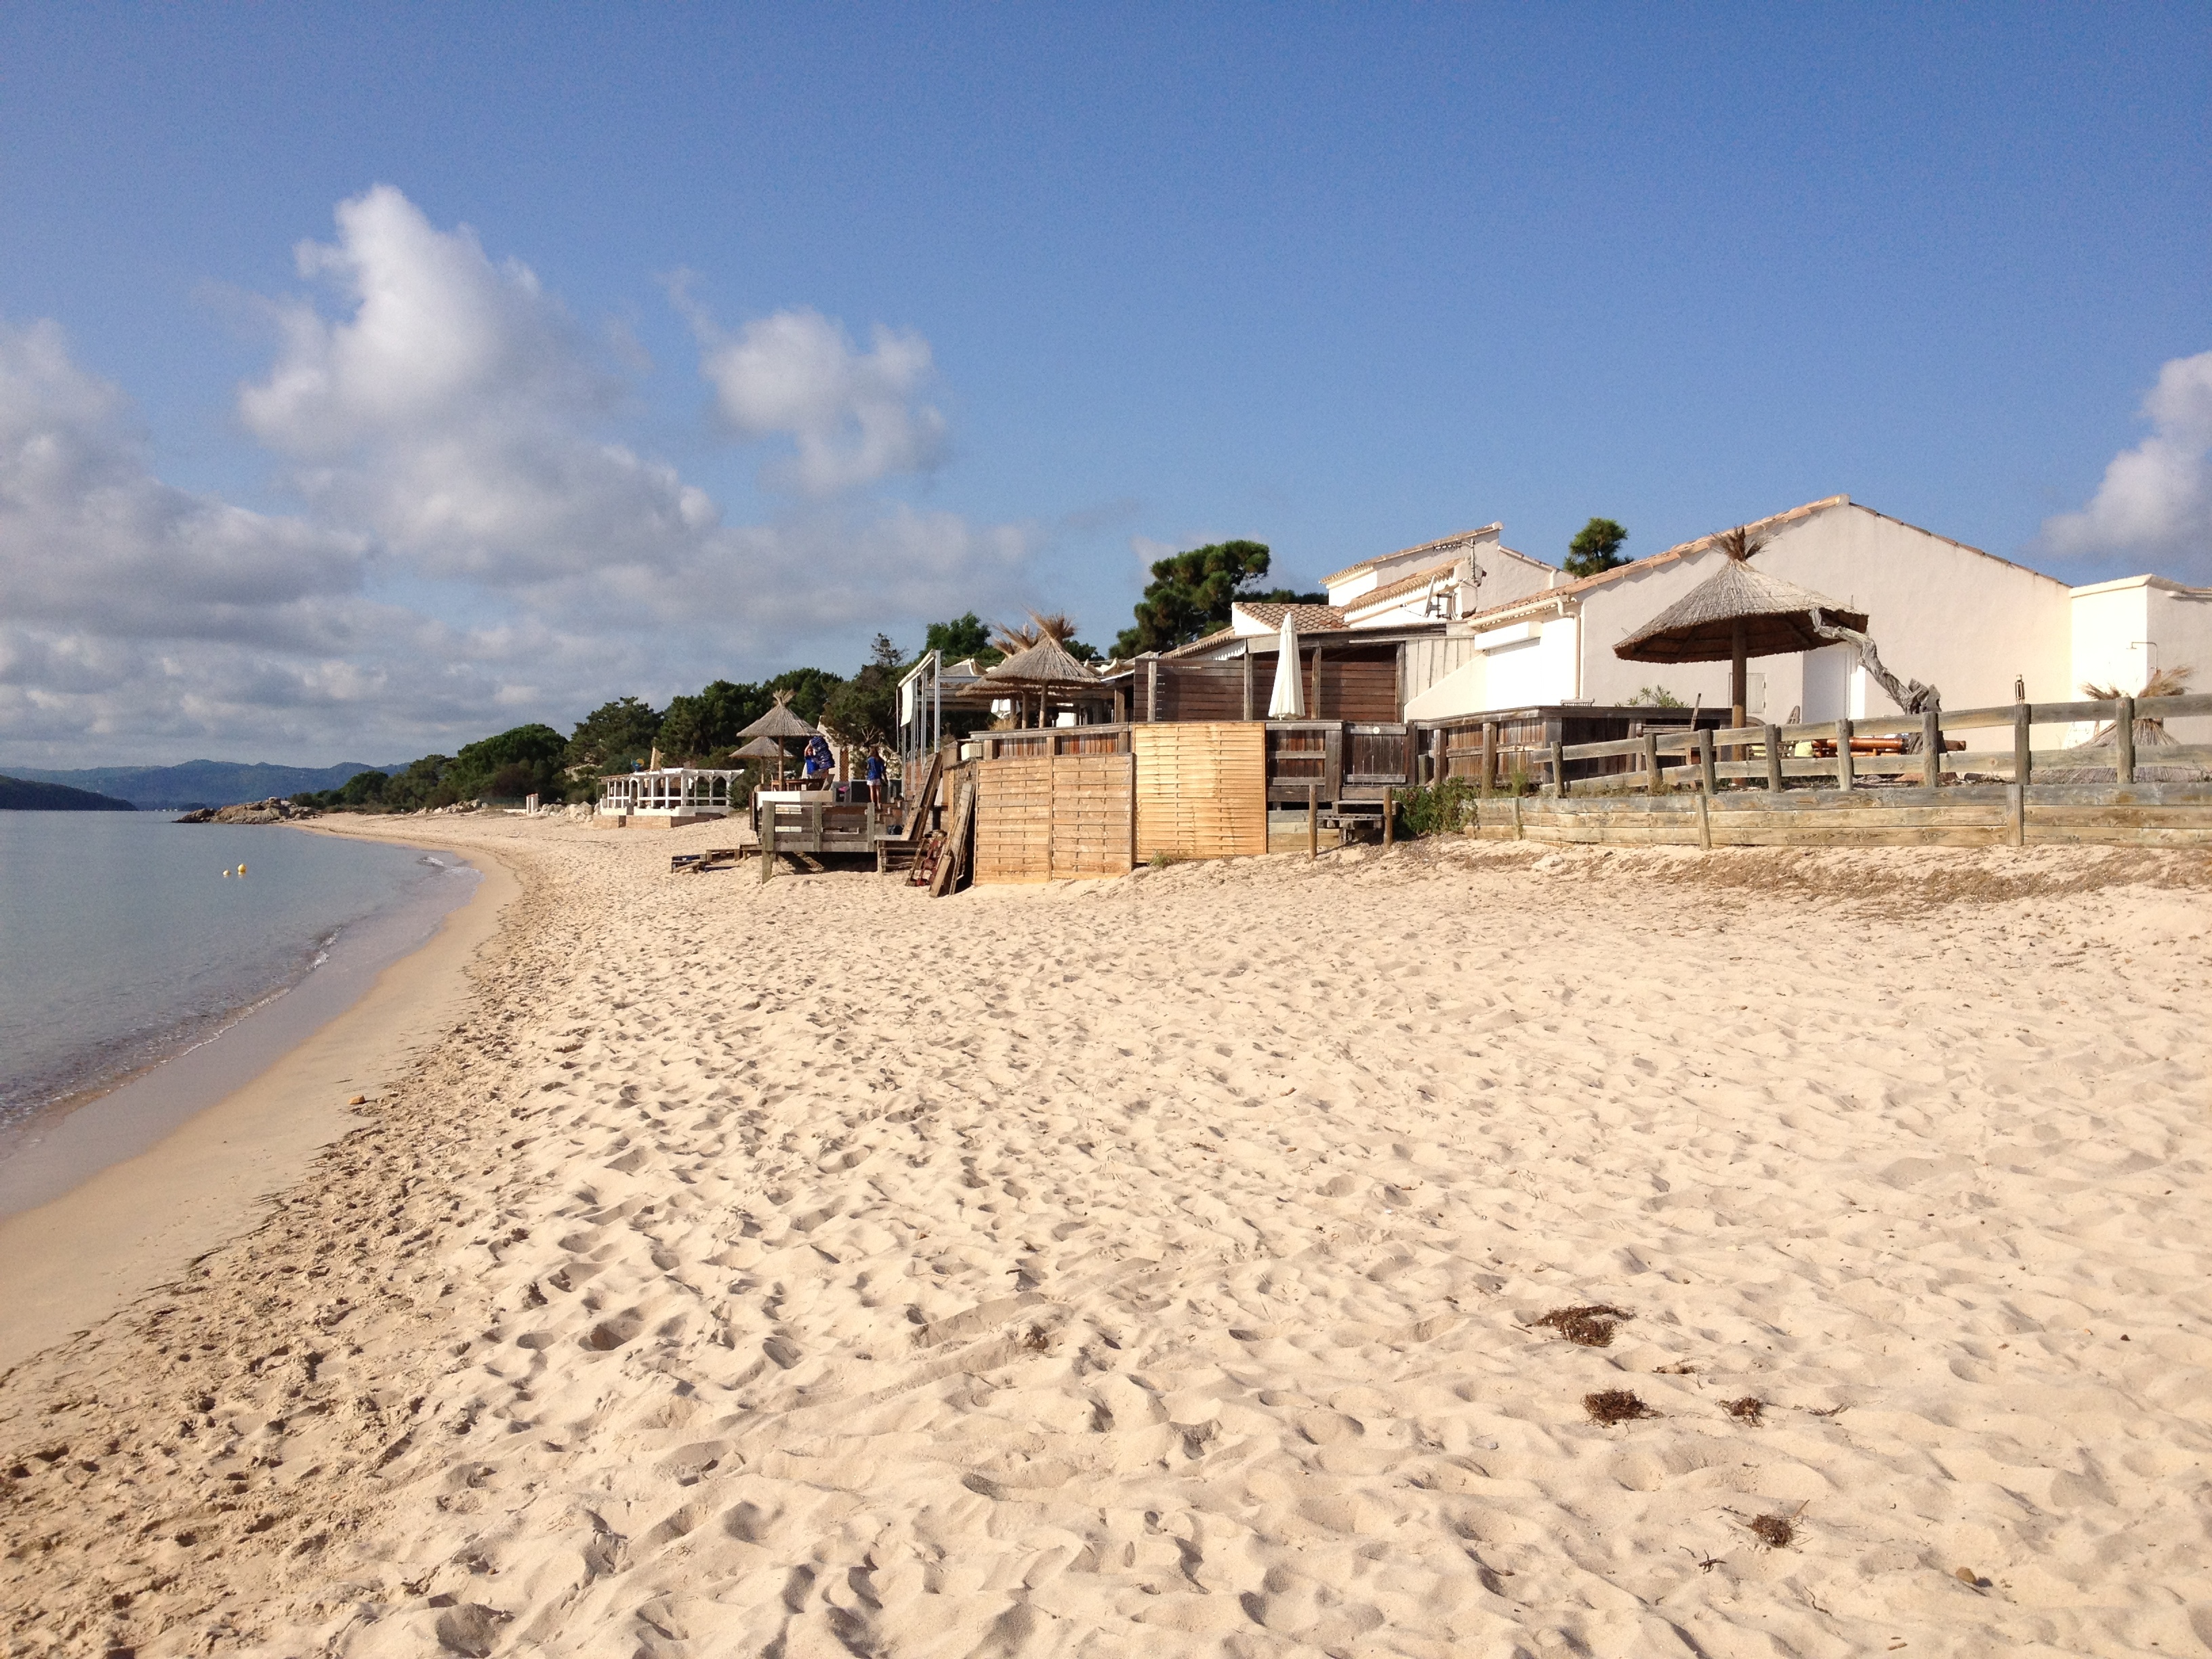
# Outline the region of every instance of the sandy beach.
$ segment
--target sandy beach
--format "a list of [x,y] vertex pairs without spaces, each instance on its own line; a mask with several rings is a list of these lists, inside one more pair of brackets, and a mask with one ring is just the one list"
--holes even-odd
[[[1018,1656],[2167,1654],[2212,1647],[2211,876],[2202,856],[2095,850],[1686,854],[1439,843],[1145,870],[1121,880],[928,899],[873,874],[670,876],[667,854],[719,838],[503,818],[336,825],[487,854],[518,883],[436,1042],[418,1043],[343,1139],[152,1291],[0,1376],[1,1624],[9,1655]],[[304,1072],[280,1091],[301,1112],[343,1106]]]

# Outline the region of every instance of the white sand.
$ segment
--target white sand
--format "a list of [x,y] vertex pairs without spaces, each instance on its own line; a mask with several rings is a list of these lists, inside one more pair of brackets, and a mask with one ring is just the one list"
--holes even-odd
[[[937,903],[872,876],[669,878],[665,855],[714,834],[615,834],[510,821],[453,825],[457,841],[497,845],[526,882],[469,1023],[255,1235],[203,1261],[167,1294],[8,1376],[0,1395],[10,1538],[0,1578],[12,1653],[750,1655],[2190,1653],[2212,1644],[2212,1208],[2207,896],[2203,862],[2089,852],[1553,855],[1508,847],[1186,866],[1079,890],[988,890]],[[1632,1310],[1607,1348],[1581,1347],[1531,1322],[1588,1302]],[[1656,1415],[1600,1427],[1583,1396],[1632,1389]],[[1747,1530],[1763,1515],[1792,1525],[1780,1549]]]

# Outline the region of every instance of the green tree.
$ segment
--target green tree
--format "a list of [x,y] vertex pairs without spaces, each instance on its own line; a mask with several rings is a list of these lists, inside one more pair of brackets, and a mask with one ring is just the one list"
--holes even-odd
[[695,696],[673,698],[664,714],[658,739],[665,758],[704,762],[736,745],[742,729],[767,712],[772,702],[768,690],[757,684],[717,679]]
[[1572,538],[1564,568],[1570,577],[1578,579],[1604,572],[1629,562],[1618,550],[1628,538],[1628,532],[1618,521],[1595,516]]
[[[453,763],[448,757],[434,754],[416,759],[384,786],[383,803],[393,811],[415,811],[432,803],[432,798],[441,788],[444,772]],[[458,792],[448,790],[445,799],[435,804],[448,804],[458,796]]]
[[819,723],[829,694],[843,683],[841,676],[817,668],[800,668],[784,672],[764,683],[763,690],[771,694],[779,691],[789,691],[792,712],[811,723]]
[[929,624],[925,634],[924,651],[939,651],[943,662],[948,665],[973,658],[986,668],[1003,659],[1003,654],[991,645],[991,628],[972,610],[951,621]]
[[896,690],[903,663],[902,653],[889,637],[878,632],[872,641],[870,659],[854,677],[836,687],[825,699],[822,721],[850,741],[864,744],[890,744],[896,740]]
[[358,807],[383,804],[385,788],[391,781],[387,773],[374,770],[357,774],[347,780],[337,793],[337,803],[347,806]]
[[647,758],[658,737],[662,715],[635,696],[627,696],[601,706],[577,725],[566,747],[565,763],[570,767],[586,766],[603,771],[621,767],[631,761]]
[[1150,581],[1134,610],[1134,626],[1118,635],[1114,653],[1121,658],[1172,648],[1228,626],[1232,605],[1239,600],[1322,603],[1326,596],[1298,594],[1282,588],[1261,592],[1251,586],[1268,573],[1272,556],[1267,544],[1239,540],[1200,546],[1153,562]]
[[519,726],[463,747],[441,775],[441,781],[450,784],[462,799],[488,793],[516,799],[530,793],[556,794],[561,769],[568,744],[556,730],[538,722]]

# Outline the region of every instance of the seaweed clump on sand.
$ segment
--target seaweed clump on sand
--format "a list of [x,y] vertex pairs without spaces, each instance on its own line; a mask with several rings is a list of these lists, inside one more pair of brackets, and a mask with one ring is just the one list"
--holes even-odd
[[1747,1522],[1748,1528],[1765,1545],[1771,1548],[1783,1548],[1790,1544],[1795,1535],[1793,1525],[1790,1520],[1779,1515],[1762,1515]]
[[1632,1311],[1605,1304],[1589,1304],[1554,1310],[1533,1322],[1536,1327],[1555,1329],[1569,1341],[1589,1347],[1602,1348],[1611,1346],[1617,1322],[1635,1317]]
[[1656,1413],[1632,1390],[1613,1389],[1590,1393],[1583,1397],[1583,1403],[1590,1418],[1597,1423],[1608,1425],[1621,1422],[1657,1416]]

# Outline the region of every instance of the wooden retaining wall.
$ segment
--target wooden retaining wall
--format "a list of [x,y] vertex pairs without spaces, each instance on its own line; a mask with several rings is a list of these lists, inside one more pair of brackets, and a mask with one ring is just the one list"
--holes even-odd
[[2027,846],[2080,844],[2212,848],[2212,784],[1978,786],[1844,790],[1737,791],[1715,794],[1494,797],[1468,804],[1468,830],[1484,840],[1524,839],[1557,844],[1725,846]]
[[1208,859],[1261,854],[1267,850],[1266,726],[1258,721],[1142,725],[1130,732],[1136,765],[1135,857],[1139,863],[1161,855],[1178,859]]
[[1132,869],[1133,758],[1126,753],[1047,756],[976,761],[974,872],[975,883],[1041,883],[1050,880],[1123,874]]

